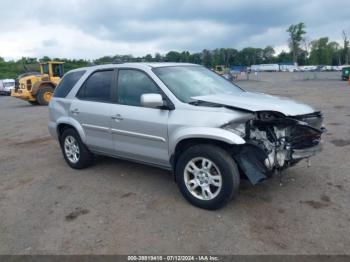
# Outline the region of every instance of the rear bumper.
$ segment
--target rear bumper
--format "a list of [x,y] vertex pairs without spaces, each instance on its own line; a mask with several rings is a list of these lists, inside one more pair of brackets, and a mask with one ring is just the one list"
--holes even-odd
[[319,144],[313,147],[305,149],[294,149],[292,155],[292,159],[297,160],[298,160],[311,157],[322,151],[323,147],[323,143],[321,141]]

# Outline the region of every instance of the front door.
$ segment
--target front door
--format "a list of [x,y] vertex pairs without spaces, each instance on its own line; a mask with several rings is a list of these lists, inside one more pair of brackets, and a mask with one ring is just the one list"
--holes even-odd
[[169,166],[168,144],[167,127],[169,110],[154,108],[146,108],[141,106],[140,99],[142,94],[151,93],[160,93],[160,89],[150,78],[147,74],[141,71],[133,69],[119,69],[117,81],[117,103],[112,106],[111,120],[112,119],[111,129],[113,137],[115,154],[138,161],[151,163],[164,166]]

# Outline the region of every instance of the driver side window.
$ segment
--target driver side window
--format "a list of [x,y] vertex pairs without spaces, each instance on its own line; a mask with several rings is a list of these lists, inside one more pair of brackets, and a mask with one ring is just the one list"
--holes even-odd
[[141,94],[154,93],[160,94],[159,90],[155,83],[144,73],[140,71],[136,70],[128,69],[120,69],[119,71],[117,84],[117,103],[120,104],[134,106],[141,106]]

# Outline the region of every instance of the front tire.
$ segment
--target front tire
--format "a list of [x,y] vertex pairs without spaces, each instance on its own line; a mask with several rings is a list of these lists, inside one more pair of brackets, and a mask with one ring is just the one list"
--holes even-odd
[[178,186],[185,199],[195,206],[205,209],[214,210],[222,207],[235,197],[237,196],[240,182],[240,177],[238,169],[232,157],[228,152],[218,146],[206,144],[196,145],[189,148],[181,154],[176,164],[175,173]]
[[69,166],[75,169],[81,169],[85,168],[89,166],[93,163],[94,157],[93,155],[81,140],[79,135],[73,128],[69,128],[64,130],[60,138],[60,144],[64,158]]
[[36,97],[39,104],[42,105],[48,105],[51,98],[53,94],[54,90],[51,86],[45,86],[40,89],[39,90]]

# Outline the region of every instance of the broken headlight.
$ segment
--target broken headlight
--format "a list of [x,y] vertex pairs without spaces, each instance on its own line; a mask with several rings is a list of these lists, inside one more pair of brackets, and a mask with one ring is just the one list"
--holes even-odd
[[223,126],[222,127],[222,128],[235,134],[241,137],[245,137],[246,133],[246,123],[229,123]]

